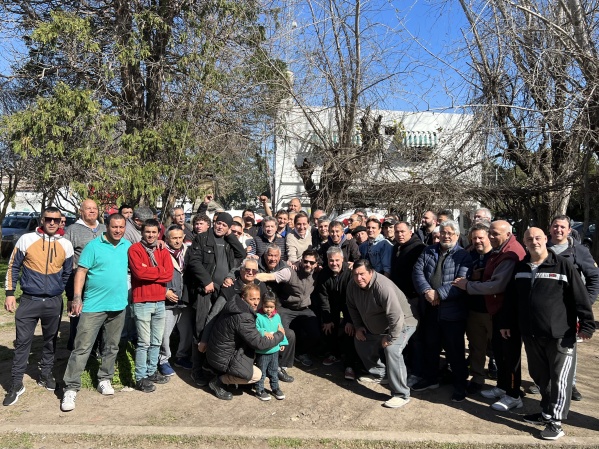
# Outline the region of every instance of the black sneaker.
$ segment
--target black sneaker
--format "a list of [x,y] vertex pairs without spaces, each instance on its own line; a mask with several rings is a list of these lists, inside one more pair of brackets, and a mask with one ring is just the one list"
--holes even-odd
[[454,392],[451,397],[451,401],[454,402],[458,403],[464,401],[466,397],[467,396],[463,393]]
[[264,390],[260,390],[255,392],[256,397],[262,401],[269,401],[271,398],[269,394]]
[[473,395],[478,393],[482,390],[483,386],[482,384],[475,382],[469,382],[466,391],[468,395]]
[[545,419],[547,418],[543,417],[542,413],[535,413],[533,414],[529,414],[522,417],[525,422],[537,425],[545,425],[549,423],[551,419]]
[[169,382],[170,378],[161,374],[157,371],[156,371],[151,375],[146,378],[151,382],[155,384],[164,384]]
[[279,368],[278,375],[278,379],[283,382],[290,383],[294,381],[294,378],[290,375],[287,372],[285,368]]
[[52,373],[47,374],[49,375],[40,375],[40,376],[37,382],[38,385],[43,387],[50,391],[55,391],[56,387],[56,382]]
[[25,388],[23,384],[16,384],[12,386],[5,396],[3,403],[4,406],[9,406],[15,404],[18,400],[19,396],[25,392]]
[[423,391],[429,389],[435,389],[439,388],[439,383],[434,383],[430,381],[423,379],[418,382],[412,386],[412,390],[415,391]]
[[204,387],[208,385],[209,384],[209,380],[205,377],[201,369],[199,372],[192,372],[191,375],[192,380],[193,380],[198,387]]
[[282,391],[282,390],[278,388],[274,390],[273,389],[272,393],[277,400],[283,400],[285,399],[285,395]]
[[540,432],[541,439],[552,440],[556,440],[565,435],[561,425],[554,422],[548,422],[544,430]]
[[154,392],[156,387],[155,386],[148,378],[144,378],[138,381],[137,381],[135,386],[137,390],[141,391],[145,393],[149,393]]
[[581,401],[583,397],[582,396],[582,395],[577,389],[575,385],[573,387],[572,385],[571,400],[576,401]]
[[228,391],[224,388],[225,386],[220,379],[220,377],[216,376],[209,382],[209,386],[214,392],[217,397],[222,400],[232,400],[233,397],[232,393]]

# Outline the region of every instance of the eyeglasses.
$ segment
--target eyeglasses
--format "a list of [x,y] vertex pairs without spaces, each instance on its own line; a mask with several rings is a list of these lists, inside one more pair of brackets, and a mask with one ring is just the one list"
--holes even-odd
[[247,268],[243,267],[243,269],[246,273],[251,274],[257,274],[258,272],[258,270],[256,269]]
[[62,219],[61,217],[56,218],[54,217],[43,217],[44,223],[51,223],[60,224],[60,223]]
[[303,260],[301,261],[305,264],[315,265],[317,262],[315,261]]
[[455,232],[440,232],[440,236],[447,236],[451,237],[451,236],[455,235]]

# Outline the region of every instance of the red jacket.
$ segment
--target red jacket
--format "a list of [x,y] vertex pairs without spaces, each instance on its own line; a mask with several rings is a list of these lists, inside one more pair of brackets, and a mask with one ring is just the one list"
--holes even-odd
[[167,282],[172,280],[174,270],[170,254],[167,249],[155,249],[154,254],[158,266],[152,268],[149,256],[140,241],[132,245],[129,249],[128,255],[129,263],[129,268],[131,272],[132,293],[133,303],[148,302],[156,302],[165,300]]

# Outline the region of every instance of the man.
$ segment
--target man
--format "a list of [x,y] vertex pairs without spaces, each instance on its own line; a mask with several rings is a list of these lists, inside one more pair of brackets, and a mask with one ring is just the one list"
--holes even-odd
[[360,221],[359,226],[363,226],[366,227],[367,219],[367,214],[366,210],[359,208],[357,209],[355,209],[354,214],[357,215]]
[[149,207],[140,207],[135,210],[130,218],[126,219],[126,228],[124,238],[131,242],[133,244],[141,241],[142,237],[142,233],[141,229],[145,221],[152,219],[154,219],[154,214]]
[[[281,237],[285,238],[287,233],[289,229],[288,227],[289,219],[289,213],[285,210],[280,210],[276,213],[277,227],[277,232]],[[286,255],[286,251],[284,251],[285,257]]]
[[[345,261],[342,249],[337,246],[331,246],[327,251],[324,258],[326,262],[324,269],[319,273],[315,287],[316,299],[316,306],[321,323],[326,349],[329,354],[323,361],[323,365],[328,366],[340,361],[343,354],[344,376],[346,380],[355,380],[355,373],[357,369],[357,356],[353,342],[354,328],[347,308],[346,297],[347,286],[351,281],[351,269]],[[341,225],[340,232],[343,229],[341,223],[337,222]]]
[[[485,303],[485,296],[481,294],[470,294],[468,303],[469,309],[466,331],[468,342],[471,379],[468,384],[467,393],[474,394],[481,391],[485,382],[485,375],[484,371],[487,349],[492,337],[492,320]],[[466,279],[457,279],[453,284],[465,290],[469,282],[482,281],[485,267],[493,248],[489,238],[489,227],[486,221],[479,221],[472,226],[469,233],[472,248],[470,252],[473,262],[473,266]]]
[[[542,397],[541,404],[542,412],[524,416],[526,422],[545,425],[545,429],[540,434],[542,439],[555,440],[565,435],[560,422],[568,416],[576,355],[576,345],[577,335],[584,340],[590,339],[595,330],[595,325],[591,303],[581,278],[574,266],[564,258],[547,249],[547,238],[541,229],[532,227],[524,233],[524,242],[529,254],[516,267],[515,274],[506,294],[506,313],[502,314],[502,327],[500,332],[504,338],[509,338],[517,327],[522,335],[527,356],[530,375],[539,387]],[[580,327],[577,333],[577,319]]]
[[348,226],[345,232],[347,234],[352,234],[355,229],[360,226],[362,226],[362,220],[360,216],[356,214],[352,214],[348,219]]
[[341,249],[343,253],[343,258],[345,262],[349,264],[350,269],[354,262],[360,259],[360,254],[358,246],[355,239],[347,237],[344,231],[343,223],[336,221],[329,222],[329,230],[328,241],[322,245],[318,252],[323,261],[327,261],[327,251],[332,247],[337,247]]
[[319,251],[323,245],[327,244],[329,236],[329,229],[330,219],[324,215],[318,219],[317,228],[313,229],[312,236],[312,249]]
[[427,247],[420,256],[413,269],[413,279],[415,288],[425,305],[421,320],[425,337],[425,352],[423,380],[411,387],[415,391],[438,388],[439,361],[441,345],[445,348],[447,360],[451,367],[454,379],[454,390],[451,400],[455,402],[461,402],[465,399],[468,374],[468,369],[464,355],[465,351],[464,337],[468,312],[465,295],[460,289],[452,285],[453,280],[459,277],[465,277],[471,265],[471,256],[458,245],[459,225],[451,220],[440,224],[440,243]]
[[256,224],[254,211],[251,209],[245,209],[242,213],[242,217],[244,225],[244,232],[248,234],[253,238],[255,238],[257,234],[260,226]]
[[262,222],[262,232],[255,238],[256,254],[258,257],[262,257],[268,246],[274,243],[281,249],[282,259],[287,261],[287,251],[286,242],[284,238],[277,234],[277,218],[266,216]]
[[57,232],[64,232],[64,230],[66,226],[66,215],[63,213],[61,213],[61,221],[59,227],[59,231]]
[[381,233],[381,224],[378,219],[373,217],[368,219],[366,229],[367,229],[368,241],[361,244],[359,248],[362,258],[369,260],[370,264],[377,272],[389,277],[391,272],[391,262],[393,247],[391,243]]
[[394,243],[395,234],[394,230],[394,226],[396,222],[395,220],[385,220],[382,225],[382,233],[385,238],[393,245]]
[[[363,226],[357,226],[356,228],[351,231],[351,236],[355,239],[358,246],[368,241],[368,237],[367,228]],[[360,257],[361,259],[362,257],[362,253]]]
[[132,245],[128,254],[132,288],[132,314],[135,321],[138,338],[135,350],[135,369],[136,389],[146,393],[155,391],[155,384],[162,384],[168,382],[168,377],[162,375],[158,370],[159,353],[163,338],[165,323],[165,301],[167,289],[165,285],[172,280],[174,268],[169,250],[158,248],[159,222],[151,218],[142,225],[142,240]]
[[[278,296],[281,306],[277,310],[280,315],[285,330],[291,327],[300,338],[297,340],[298,354],[295,359],[305,366],[312,366],[313,362],[309,355],[314,349],[320,337],[320,328],[318,319],[311,308],[311,296],[314,289],[315,269],[318,262],[318,255],[316,251],[308,249],[303,252],[300,262],[297,266],[297,270],[287,267],[277,270],[280,259],[280,251],[272,245],[268,249],[266,255],[266,268],[269,272],[258,273],[257,279],[264,282],[271,283],[273,290]],[[290,367],[288,363],[282,363],[281,366]],[[288,360],[284,354],[282,360]],[[290,348],[283,352],[287,352]]]
[[[67,298],[67,308],[70,310],[73,297],[74,279],[78,265],[78,261],[84,247],[92,240],[106,231],[106,226],[98,222],[98,218],[99,212],[97,204],[92,199],[86,199],[81,204],[79,211],[80,217],[77,221],[67,228],[64,237],[71,242],[74,250],[73,261],[73,269],[65,290]],[[69,317],[70,321],[70,327],[69,338],[66,349],[73,350],[79,320],[79,316]]]
[[180,229],[184,231],[185,241],[190,243],[193,239],[194,235],[192,231],[186,223],[186,216],[183,207],[173,207],[170,212],[172,223],[173,224],[177,225]]
[[[375,272],[367,260],[361,260],[355,263],[352,271],[354,282],[349,284],[347,290],[347,306],[355,328],[355,345],[358,354],[369,374],[360,378],[361,382],[385,383],[385,373],[391,392],[391,398],[382,405],[391,408],[398,408],[408,404],[411,392],[407,384],[407,372],[402,353],[410,337],[415,331],[417,322],[412,313],[406,297],[391,280]],[[385,351],[386,366],[381,360],[379,354],[381,346]]]
[[304,251],[312,247],[312,241],[308,219],[308,216],[305,212],[301,211],[296,214],[294,221],[294,228],[291,232],[287,234],[286,241],[287,248],[288,264],[291,265],[299,261]]
[[218,215],[213,227],[207,231],[197,235],[187,253],[187,266],[185,272],[186,284],[189,290],[190,302],[195,310],[195,318],[193,322],[192,368],[194,376],[200,377],[202,366],[206,357],[196,349],[201,339],[202,333],[206,324],[206,320],[214,303],[219,296],[221,288],[232,285],[234,280],[234,271],[245,256],[246,252],[236,236],[229,233],[230,227],[233,222],[231,215],[221,211]]
[[[40,372],[37,384],[53,392],[57,386],[52,373],[55,353],[55,340],[59,328],[63,306],[62,294],[72,270],[73,247],[71,243],[58,234],[61,218],[61,211],[55,207],[49,207],[42,212],[41,225],[36,231],[22,235],[16,243],[8,263],[5,286],[6,291],[5,308],[10,314],[16,311],[15,318],[16,336],[12,372],[12,384],[3,401],[4,406],[13,405],[25,391],[23,380],[37,323],[41,322],[43,337],[42,355],[39,364]],[[14,294],[19,277],[22,293],[18,310]]]
[[123,239],[126,223],[125,218],[119,214],[113,214],[108,219],[106,231],[97,238],[89,242],[82,251],[78,260],[78,268],[74,280],[72,305],[70,310],[71,314],[80,317],[77,334],[64,376],[65,388],[61,404],[61,410],[66,412],[74,409],[77,392],[81,389],[81,377],[99,332],[103,328],[103,347],[101,364],[98,373],[98,391],[103,395],[114,395],[114,390],[111,384],[115,369],[115,362],[119,349],[119,343],[126,316],[125,310],[128,302],[127,278],[129,241]]
[[[391,279],[396,285],[407,297],[417,319],[420,315],[419,306],[425,306],[419,300],[419,296],[414,286],[412,275],[413,268],[420,255],[426,246],[412,231],[409,223],[402,221],[394,225],[395,236],[391,264]],[[411,374],[408,379],[408,386],[411,386],[418,381],[422,379],[423,371],[423,359],[422,349],[424,345],[422,327],[420,325],[410,339],[405,352],[408,357]]]
[[312,212],[311,217],[311,226],[316,229],[318,227],[319,221],[322,218],[326,215],[325,211],[321,209],[317,209]]
[[245,232],[243,225],[235,221],[233,221],[230,227],[231,234],[236,236],[246,252],[246,256],[256,257],[256,246],[255,239],[249,234]]
[[194,237],[199,234],[207,231],[211,227],[211,222],[210,218],[206,215],[202,214],[197,214],[199,215],[195,215],[192,221],[193,235]]
[[500,335],[500,321],[502,309],[504,305],[504,293],[517,263],[524,258],[525,252],[512,233],[512,227],[507,221],[498,220],[490,224],[489,238],[493,251],[487,259],[481,281],[457,279],[452,284],[472,295],[484,295],[486,309],[492,319],[492,337],[491,341],[494,358],[497,364],[498,372],[497,386],[490,389],[481,391],[482,396],[491,399],[499,399],[492,406],[493,410],[503,411],[522,407],[522,403],[520,391],[521,383],[521,338],[516,328],[508,340]]
[[170,255],[173,268],[173,278],[166,284],[165,307],[165,324],[159,356],[158,369],[163,376],[172,376],[175,372],[169,362],[171,356],[170,343],[171,335],[176,326],[179,336],[179,341],[175,359],[175,366],[191,370],[192,324],[192,318],[187,291],[183,281],[183,277],[187,247],[184,243],[185,237],[184,232],[178,225],[174,224],[167,229],[165,236],[166,248]]
[[[561,215],[555,217],[552,221],[550,230],[551,240],[547,245],[554,253],[566,258],[572,263],[582,277],[584,283],[587,291],[590,303],[594,304],[599,294],[599,270],[588,248],[581,244],[571,237],[572,228],[569,217],[565,215]],[[578,401],[582,400],[582,395],[576,387],[576,365],[574,368],[574,378],[572,388],[572,399]]]
[[491,223],[492,219],[492,215],[491,211],[487,208],[480,208],[475,211],[473,219],[474,223],[485,222],[489,224]]
[[288,212],[294,212],[296,213],[301,211],[302,210],[301,201],[297,198],[293,198],[289,201],[288,206]]
[[430,210],[423,213],[421,220],[421,226],[416,232],[417,237],[427,246],[433,244],[432,239],[432,233],[437,225],[437,215],[432,211]]
[[127,204],[122,204],[119,208],[119,214],[123,216],[125,220],[129,220],[133,215],[133,207]]

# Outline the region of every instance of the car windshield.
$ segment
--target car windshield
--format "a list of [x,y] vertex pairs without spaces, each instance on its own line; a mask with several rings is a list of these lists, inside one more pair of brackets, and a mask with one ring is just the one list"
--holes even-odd
[[11,217],[5,217],[2,223],[2,227],[5,228],[26,229],[31,218],[28,217],[9,216]]

